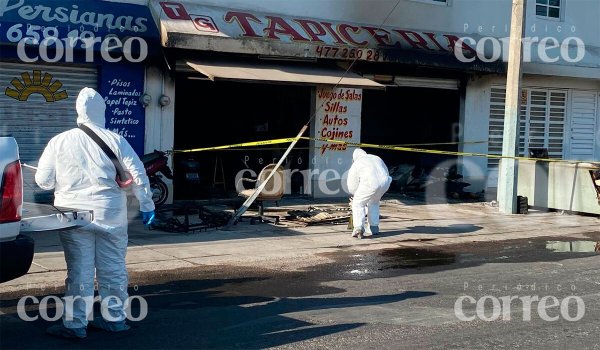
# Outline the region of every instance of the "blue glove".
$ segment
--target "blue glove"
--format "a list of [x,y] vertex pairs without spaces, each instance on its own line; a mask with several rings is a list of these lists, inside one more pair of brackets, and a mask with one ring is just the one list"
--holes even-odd
[[142,214],[142,220],[144,225],[151,225],[155,218],[155,212],[153,211],[149,211],[151,212],[141,212]]

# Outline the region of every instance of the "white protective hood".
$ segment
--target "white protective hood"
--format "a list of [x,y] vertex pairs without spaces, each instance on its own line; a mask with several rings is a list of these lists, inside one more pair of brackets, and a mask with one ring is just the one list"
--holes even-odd
[[106,105],[104,99],[98,92],[91,88],[86,87],[80,91],[76,103],[76,110],[78,115],[77,122],[78,125],[83,124],[90,123],[102,128],[105,128],[105,115]]
[[358,148],[354,150],[353,155],[353,162],[354,162],[359,158],[367,155],[367,153],[363,150],[359,148]]

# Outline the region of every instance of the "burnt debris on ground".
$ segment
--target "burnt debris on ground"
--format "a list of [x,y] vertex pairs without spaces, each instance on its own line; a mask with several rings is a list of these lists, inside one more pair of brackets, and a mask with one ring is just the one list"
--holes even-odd
[[463,181],[463,175],[459,174],[455,164],[448,166],[436,166],[431,168],[406,164],[401,164],[390,167],[390,175],[393,180],[389,191],[403,193],[427,192],[436,196],[448,197],[456,199],[483,199],[484,192],[471,192],[464,190],[472,184]]
[[209,229],[214,229],[225,226],[228,222],[232,215],[226,205],[203,205],[192,202],[186,202],[170,205],[166,205],[157,210],[157,221],[152,225],[152,229],[176,233],[189,233],[199,231],[205,231]]
[[284,219],[297,223],[306,225],[339,224],[348,223],[352,213],[350,207],[311,207],[306,210],[292,210],[288,211],[288,216]]

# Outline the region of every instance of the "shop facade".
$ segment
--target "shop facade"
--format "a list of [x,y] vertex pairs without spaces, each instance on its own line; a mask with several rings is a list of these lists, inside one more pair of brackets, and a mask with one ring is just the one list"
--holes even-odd
[[[76,126],[75,101],[80,90],[84,87],[95,88],[104,96],[107,106],[106,127],[124,136],[140,156],[145,152],[146,127],[144,95],[146,88],[146,65],[156,54],[158,31],[147,6],[109,2],[23,0],[2,2],[0,10],[0,93],[0,133],[13,135],[19,142],[21,161],[35,165],[48,141],[54,136]],[[47,200],[48,194],[37,190],[27,191],[30,197],[25,200]],[[34,188],[33,173],[25,171],[23,180]]]
[[[490,58],[489,46],[478,49],[477,43],[508,35],[510,1],[497,1],[493,10],[479,11],[463,1],[407,1],[390,15],[386,25],[380,26],[387,5],[391,8],[395,1],[382,0],[381,8],[365,11],[362,3],[330,2],[318,9],[303,9],[307,16],[295,16],[299,5],[290,3],[257,10],[235,1],[216,0],[95,2],[93,8],[89,2],[34,0],[4,1],[1,6],[0,131],[18,137],[24,162],[35,162],[50,137],[75,125],[74,98],[82,86],[96,87],[108,100],[107,127],[124,135],[140,155],[158,150],[186,149],[294,137],[311,116],[316,115],[307,134],[313,141],[302,140],[283,165],[289,173],[286,193],[316,196],[346,196],[343,178],[351,163],[351,149],[335,143],[315,140],[321,138],[376,144],[436,144],[435,149],[492,154],[501,153],[504,101],[505,65],[499,57]],[[557,46],[545,54],[560,59],[547,64],[539,54],[539,39],[529,47],[534,54],[524,65],[519,153],[547,152],[549,157],[597,161],[600,155],[597,133],[600,98],[597,28],[573,21],[598,14],[575,1],[560,5],[560,18],[547,18],[535,12],[538,0],[528,3],[528,36],[554,37],[561,43],[576,37],[585,42],[582,59],[572,62],[564,60],[578,57],[582,45]],[[287,144],[269,144],[259,147],[174,155],[175,193],[178,198],[214,197],[235,190],[240,176],[251,176],[280,158]],[[424,168],[457,164],[472,192],[496,188],[498,160],[492,158],[443,156],[373,149],[390,167],[407,163]],[[64,43],[62,52],[54,45],[39,44],[51,36]],[[146,42],[148,50],[143,60],[140,43]],[[98,39],[95,45],[86,45],[83,39]]]
[[[464,56],[473,56],[474,49],[460,42],[457,34],[431,31],[419,31],[341,21],[270,14],[257,11],[208,6],[194,2],[150,1],[151,7],[161,30],[161,42],[171,69],[169,74],[175,87],[173,144],[175,149],[188,149],[290,137],[294,137],[311,116],[315,115],[308,135],[313,141],[302,143],[283,164],[290,173],[288,194],[347,197],[344,178],[351,164],[352,148],[318,139],[323,138],[343,141],[382,144],[452,143],[460,141],[460,125],[468,81],[474,76],[503,72],[503,64],[482,62],[476,59],[468,63],[461,62],[453,55],[457,44]],[[186,154],[182,160],[183,168],[175,161],[175,172],[185,169],[185,164],[192,156],[207,168],[199,176],[207,188],[227,189],[218,181],[224,177],[227,186],[234,187],[239,177],[258,172],[263,167],[278,160],[285,149],[285,144],[252,149]],[[410,162],[429,167],[449,159],[391,151],[372,150],[391,165]],[[455,144],[446,149],[459,150]]]

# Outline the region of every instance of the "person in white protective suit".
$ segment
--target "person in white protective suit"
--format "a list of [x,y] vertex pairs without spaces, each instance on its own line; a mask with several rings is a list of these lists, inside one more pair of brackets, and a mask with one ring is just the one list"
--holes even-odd
[[[128,329],[125,311],[127,299],[128,276],[125,263],[128,238],[128,221],[126,199],[126,192],[117,185],[115,166],[99,145],[78,127],[59,134],[50,140],[41,157],[35,179],[37,184],[43,189],[55,189],[55,206],[93,210],[93,222],[82,228],[60,232],[60,237],[67,265],[67,274],[63,320],[62,324],[52,326],[46,331],[52,335],[71,338],[85,338],[89,317],[91,326],[109,331],[123,331]],[[101,95],[91,88],[84,88],[80,92],[76,102],[77,124],[86,126],[102,139],[115,154],[123,167],[133,178],[132,189],[140,204],[143,222],[149,225],[154,218],[154,207],[149,182],[143,164],[128,142],[121,136],[104,128],[105,124],[105,102]],[[92,318],[95,274],[97,279],[103,313]]]
[[367,215],[370,230],[373,235],[379,234],[379,209],[381,197],[386,193],[390,186],[392,180],[387,167],[379,156],[367,154],[364,150],[357,148],[353,153],[353,163],[349,171],[347,181],[348,190],[353,196],[352,200],[353,230],[352,237],[362,238],[365,231],[365,215]]

